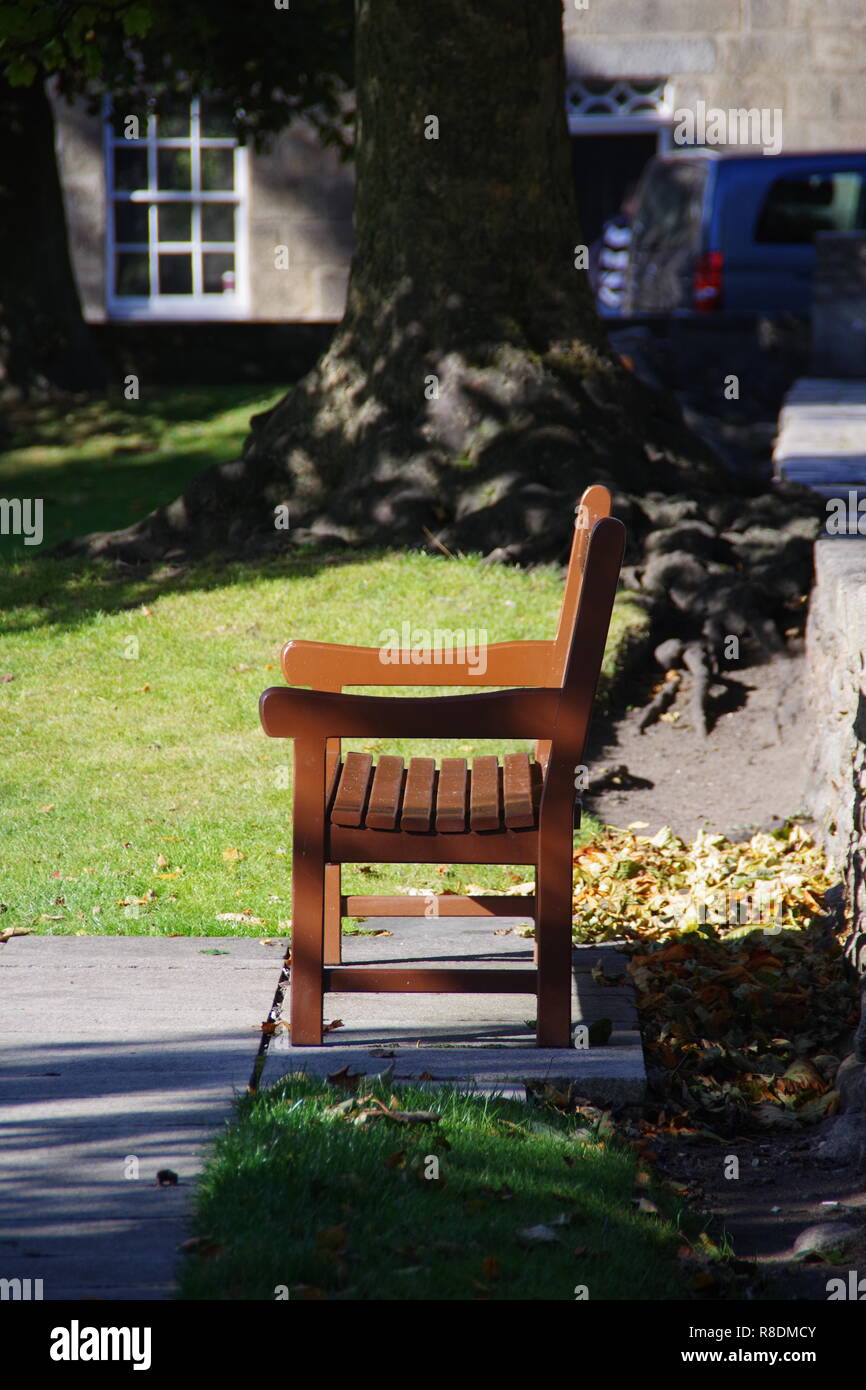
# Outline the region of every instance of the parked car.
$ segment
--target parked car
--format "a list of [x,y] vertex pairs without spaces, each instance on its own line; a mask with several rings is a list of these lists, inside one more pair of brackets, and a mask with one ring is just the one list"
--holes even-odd
[[813,239],[819,231],[848,232],[866,228],[866,151],[767,155],[691,150],[655,157],[648,163],[640,183],[622,306],[623,315],[668,314],[685,317],[715,313],[762,316],[809,313],[816,253]]

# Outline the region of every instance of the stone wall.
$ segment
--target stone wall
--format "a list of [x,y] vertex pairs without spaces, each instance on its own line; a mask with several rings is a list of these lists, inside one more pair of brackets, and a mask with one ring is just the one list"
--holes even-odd
[[784,149],[862,148],[866,140],[866,4],[859,0],[687,0],[564,0],[564,23],[568,69],[572,74],[605,77],[667,77],[673,82],[674,107],[692,107],[699,98],[710,106],[782,109]]
[[818,836],[845,883],[847,909],[854,930],[849,944],[851,958],[859,970],[866,971],[866,537],[823,539],[815,545],[815,585],[811,597],[806,637],[807,703],[813,715],[813,736],[802,752],[807,762],[807,789]]

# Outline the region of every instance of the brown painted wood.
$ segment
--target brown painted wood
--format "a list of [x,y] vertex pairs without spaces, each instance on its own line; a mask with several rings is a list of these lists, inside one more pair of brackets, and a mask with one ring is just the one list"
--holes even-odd
[[529,758],[527,754],[519,753],[505,754],[503,770],[503,785],[504,817],[506,826],[511,829],[533,827],[536,823],[536,812],[533,805],[532,784]]
[[532,865],[536,862],[538,833],[536,829],[506,829],[497,833],[468,831],[455,833],[430,831],[398,831],[387,833],[360,828],[342,827],[331,824],[327,835],[327,853],[329,861],[343,863],[436,863]]
[[[536,899],[532,895],[522,896],[490,895],[467,896],[456,894],[435,894],[436,912],[432,915],[442,917],[455,916],[533,917]],[[430,915],[426,911],[430,900],[428,895],[348,895],[341,898],[341,912],[343,916],[354,917],[378,916],[391,917]]]
[[463,832],[466,828],[467,796],[467,764],[465,758],[443,758],[438,780],[436,803],[436,831],[441,832]]
[[473,831],[494,831],[499,829],[501,824],[501,781],[498,757],[486,755],[473,759],[471,772],[470,815],[470,826]]
[[400,827],[402,831],[423,832],[430,830],[433,807],[435,771],[435,762],[434,758],[420,757],[410,759],[404,791]]
[[464,663],[452,662],[446,665],[402,663],[382,664],[380,649],[338,645],[294,639],[284,645],[281,655],[283,673],[290,686],[310,686],[317,690],[341,690],[349,686],[377,687],[426,686],[478,687],[545,686],[559,683],[553,675],[554,642],[531,640],[487,645],[485,670],[481,672]]
[[492,968],[488,970],[463,968],[407,969],[399,967],[352,966],[336,966],[324,968],[325,988],[330,992],[491,993],[537,993],[537,972],[533,969],[505,968]]
[[324,960],[326,964],[337,964],[341,962],[342,918],[341,868],[339,864],[325,864],[324,877]]
[[[269,736],[295,739],[295,762],[291,1011],[293,1044],[303,1046],[322,1043],[323,990],[536,992],[539,1046],[570,1047],[574,768],[581,762],[623,553],[624,527],[611,516],[608,490],[590,487],[582,497],[556,640],[488,646],[485,675],[455,667],[383,666],[377,649],[341,648],[319,643],[287,643],[282,654],[286,678],[311,689],[278,687],[264,692],[260,702],[261,725]],[[536,897],[437,895],[436,906],[440,915],[534,915],[537,970],[421,969],[345,966],[338,964],[340,914],[427,915],[429,899],[341,895],[338,882],[341,863],[442,863],[531,865],[535,871]],[[508,753],[501,775],[493,759],[475,759],[470,780],[448,759],[438,785],[433,758],[412,758],[407,771],[401,807],[395,800],[397,765],[380,759],[372,816],[394,824],[389,830],[365,819],[373,769],[368,755],[347,754],[328,815],[326,788],[340,738],[468,738],[539,739],[537,761]],[[427,698],[353,696],[339,693],[346,684],[375,685],[384,680],[391,685],[512,686],[493,693]],[[461,829],[433,829],[433,802],[445,825],[460,821],[460,786],[463,790]]]
[[372,755],[364,753],[350,752],[346,755],[331,812],[331,819],[335,824],[351,827],[356,827],[362,825],[372,767]]
[[402,757],[390,755],[383,755],[376,766],[365,823],[370,828],[385,830],[393,830],[397,824],[403,788],[404,761]]

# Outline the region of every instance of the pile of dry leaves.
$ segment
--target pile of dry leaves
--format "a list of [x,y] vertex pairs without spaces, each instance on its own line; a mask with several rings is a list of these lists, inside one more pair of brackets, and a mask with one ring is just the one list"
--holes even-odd
[[793,1127],[831,1115],[839,1102],[833,1081],[858,1016],[858,989],[844,959],[836,922],[826,912],[824,898],[833,881],[821,851],[799,824],[771,834],[756,834],[748,843],[733,843],[721,836],[701,833],[688,845],[665,827],[651,837],[610,828],[575,854],[575,933],[581,941],[625,940],[629,971],[635,985],[651,1082],[665,1109],[665,1127],[723,1133],[762,1127]]

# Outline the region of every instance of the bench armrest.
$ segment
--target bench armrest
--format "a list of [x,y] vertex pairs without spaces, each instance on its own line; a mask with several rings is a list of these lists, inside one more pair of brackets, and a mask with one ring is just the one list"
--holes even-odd
[[283,674],[290,684],[332,691],[348,686],[470,686],[543,687],[556,685],[559,677],[552,672],[554,645],[552,641],[516,641],[480,646],[473,660],[447,660],[454,652],[432,652],[424,661],[412,662],[410,651],[333,644],[293,639],[284,645],[281,656]]
[[272,737],[320,740],[336,737],[368,736],[391,737],[455,737],[552,738],[561,696],[561,689],[506,690],[465,695],[427,698],[347,695],[339,693],[272,687],[260,697],[260,719],[265,732]]

